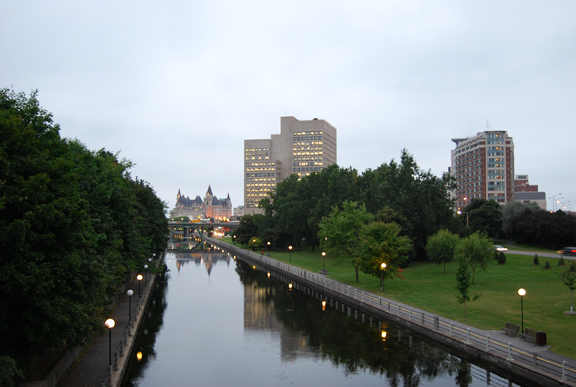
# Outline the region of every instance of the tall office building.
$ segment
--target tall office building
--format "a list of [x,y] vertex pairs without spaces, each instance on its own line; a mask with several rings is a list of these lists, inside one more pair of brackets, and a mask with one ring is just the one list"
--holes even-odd
[[461,208],[466,207],[471,199],[482,198],[503,204],[514,199],[514,148],[513,139],[504,131],[497,131],[487,130],[472,137],[452,139],[456,146],[451,152],[451,173],[456,177],[458,186],[455,193],[456,207]]
[[281,118],[281,129],[280,134],[273,134],[270,139],[244,140],[244,151],[245,155],[244,168],[244,214],[264,213],[258,206],[260,200],[268,196],[268,192],[274,191],[277,184],[292,174],[297,174],[299,178],[321,170],[326,167],[337,162],[337,130],[325,120],[314,119],[301,121],[291,116]]

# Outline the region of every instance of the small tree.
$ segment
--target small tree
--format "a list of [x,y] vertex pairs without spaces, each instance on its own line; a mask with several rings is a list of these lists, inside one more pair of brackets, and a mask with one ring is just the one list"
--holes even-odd
[[543,270],[547,270],[551,268],[550,262],[548,261],[547,260],[544,266],[543,265]]
[[467,259],[461,258],[460,257],[458,269],[456,275],[456,286],[460,294],[457,298],[459,303],[464,304],[465,317],[467,317],[467,301],[476,300],[481,296],[479,294],[475,294],[471,300],[469,293],[469,288],[472,282],[471,281],[472,274],[470,271],[470,266]]
[[560,274],[558,276],[562,281],[565,285],[569,287],[570,291],[571,302],[570,311],[571,315],[573,312],[573,292],[576,288],[576,273],[570,269],[574,266],[574,263],[567,267],[566,267],[564,271]]
[[564,266],[565,265],[565,261],[563,257],[561,257],[558,262],[559,267],[560,266]]
[[506,258],[504,253],[502,252],[501,251],[498,255],[498,264],[502,265],[506,263]]
[[534,265],[539,265],[539,259],[537,255],[538,254],[535,254],[533,262]]
[[432,260],[438,264],[443,264],[444,268],[444,274],[446,274],[446,263],[452,261],[454,257],[456,248],[460,240],[459,236],[454,234],[447,230],[440,230],[434,235],[428,238],[426,246],[426,251],[431,260]]
[[472,270],[472,279],[471,284],[474,284],[475,274],[476,267],[479,267],[484,270],[487,268],[491,261],[492,253],[492,240],[484,234],[477,232],[463,239],[458,246],[456,250],[457,255],[462,259],[466,259]]

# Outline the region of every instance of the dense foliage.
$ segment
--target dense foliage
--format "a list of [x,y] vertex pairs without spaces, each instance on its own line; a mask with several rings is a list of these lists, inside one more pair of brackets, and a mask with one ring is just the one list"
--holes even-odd
[[3,88],[0,92],[0,250],[2,254],[0,261],[0,354],[22,359],[50,347],[81,344],[95,330],[100,329],[112,297],[131,271],[142,266],[151,254],[161,251],[166,247],[167,224],[164,205],[147,182],[130,177],[130,163],[105,150],[90,151],[78,141],[60,138],[58,125],[53,123],[52,115],[41,108],[34,92],[28,97]]
[[334,208],[342,209],[344,201],[361,203],[375,219],[386,223],[395,222],[401,227],[400,234],[409,238],[413,247],[410,258],[425,259],[424,250],[427,238],[442,228],[451,225],[453,221],[452,203],[448,190],[454,187],[454,180],[448,176],[438,177],[429,172],[421,170],[408,152],[403,149],[400,164],[393,160],[373,170],[369,169],[360,175],[352,168],[341,168],[336,165],[331,165],[320,172],[311,174],[299,180],[296,175],[292,175],[277,185],[276,191],[271,193],[269,198],[261,201],[260,205],[265,209],[265,216],[257,219],[257,229],[264,242],[271,241],[276,248],[284,248],[289,245],[298,246],[304,244],[314,247],[320,245],[319,226],[323,218],[329,217]]

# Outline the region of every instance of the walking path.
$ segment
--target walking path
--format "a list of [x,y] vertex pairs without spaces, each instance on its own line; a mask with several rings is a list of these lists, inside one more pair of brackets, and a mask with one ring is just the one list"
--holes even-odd
[[[101,387],[107,376],[109,368],[109,332],[105,331],[103,335],[98,334],[93,337],[92,343],[88,345],[58,384],[59,387]],[[140,282],[141,297],[149,297],[150,293],[144,291],[146,287],[144,281],[140,281],[135,278],[127,288],[133,290],[132,301],[125,291],[118,296],[116,306],[110,316],[115,321],[115,325],[112,331],[112,357],[120,342],[129,323],[129,309],[130,303],[134,312],[139,300],[139,282]]]

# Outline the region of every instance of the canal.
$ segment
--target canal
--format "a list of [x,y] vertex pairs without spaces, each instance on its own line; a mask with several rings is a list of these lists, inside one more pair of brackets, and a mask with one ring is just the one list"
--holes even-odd
[[222,252],[186,253],[168,252],[166,256],[167,274],[159,278],[145,317],[123,386],[352,386],[513,386],[517,385],[389,325],[330,300],[323,307],[321,294],[296,286],[289,288],[286,283]]

